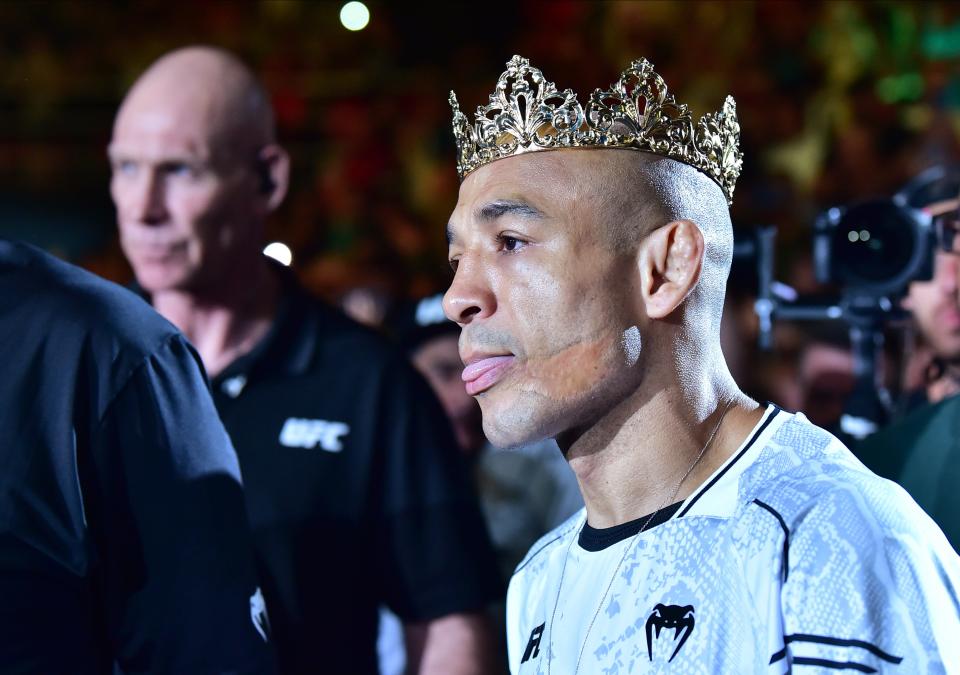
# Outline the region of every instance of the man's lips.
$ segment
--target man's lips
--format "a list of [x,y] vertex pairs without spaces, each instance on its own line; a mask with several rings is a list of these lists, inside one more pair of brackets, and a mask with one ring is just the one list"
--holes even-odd
[[495,384],[512,364],[515,358],[513,355],[501,355],[484,357],[471,361],[463,371],[462,376],[467,393],[472,396],[477,394],[489,388]]
[[184,250],[185,245],[179,242],[166,245],[150,244],[135,244],[133,249],[143,261],[150,263],[161,263],[166,262],[180,253]]
[[938,318],[939,322],[945,327],[950,330],[955,330],[960,328],[960,311],[954,308],[950,308],[940,312]]

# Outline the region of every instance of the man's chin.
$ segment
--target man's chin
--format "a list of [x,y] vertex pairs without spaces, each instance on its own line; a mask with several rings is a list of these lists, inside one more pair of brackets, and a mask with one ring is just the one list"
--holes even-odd
[[168,292],[183,290],[185,285],[180,278],[161,275],[154,275],[146,274],[144,275],[135,275],[139,286],[149,295],[153,295]]
[[483,415],[483,425],[484,435],[491,445],[502,449],[515,448],[541,441],[552,436],[551,430],[536,422],[535,416],[522,414],[518,409],[514,408],[501,414],[488,413],[485,409]]
[[488,433],[487,437],[490,444],[494,447],[500,449],[514,449],[530,445],[548,438],[548,436],[534,435],[515,435],[511,434],[503,435],[498,434],[492,437]]
[[138,285],[150,294],[185,290],[190,286],[191,275],[188,269],[180,265],[176,265],[152,263],[143,263],[132,266]]
[[584,404],[582,399],[557,400],[544,394],[529,383],[512,381],[508,387],[501,383],[476,397],[481,409],[484,435],[492,445],[501,448],[512,448],[530,444],[556,437],[582,421]]

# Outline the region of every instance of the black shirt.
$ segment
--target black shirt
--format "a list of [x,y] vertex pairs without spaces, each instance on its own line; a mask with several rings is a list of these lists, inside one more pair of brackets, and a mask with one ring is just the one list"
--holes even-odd
[[213,381],[214,399],[239,455],[267,604],[283,672],[376,673],[376,639],[379,604],[386,604],[404,621],[424,621],[452,613],[480,610],[502,592],[488,538],[445,414],[424,381],[381,337],[306,294],[287,272],[279,270],[284,286],[282,303],[271,331],[252,352],[237,360]]
[[112,673],[114,661],[125,672],[176,673],[265,672],[272,669],[269,650],[251,618],[251,598],[257,599],[254,566],[236,459],[214,409],[198,358],[180,334],[134,294],[27,246],[0,241],[0,588],[0,673]]

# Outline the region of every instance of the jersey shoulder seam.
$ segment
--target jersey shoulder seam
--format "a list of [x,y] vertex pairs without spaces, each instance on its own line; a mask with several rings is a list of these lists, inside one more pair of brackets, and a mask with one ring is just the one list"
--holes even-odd
[[578,511],[566,522],[557,527],[553,532],[549,533],[536,542],[524,558],[518,565],[511,576],[515,576],[531,563],[531,562],[552,545],[566,536],[575,528],[576,524],[579,520],[582,509]]

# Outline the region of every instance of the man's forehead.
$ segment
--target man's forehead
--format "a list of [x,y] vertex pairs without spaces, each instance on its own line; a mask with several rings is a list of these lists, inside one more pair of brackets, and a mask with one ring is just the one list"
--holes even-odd
[[198,102],[186,102],[181,96],[164,101],[139,98],[125,102],[117,117],[109,150],[113,153],[131,153],[161,156],[172,154],[208,158],[213,141],[208,118],[198,107]]
[[578,168],[591,160],[591,152],[578,149],[557,149],[559,150],[532,152],[516,155],[491,162],[472,172],[464,180],[461,186],[485,186],[492,183],[522,179],[533,185],[561,180],[566,181],[574,180],[578,173]]
[[[470,173],[461,184],[457,205],[450,221],[455,225],[462,220],[482,219],[488,204],[500,202],[514,202],[528,204],[543,213],[549,214],[564,211],[592,200],[605,200],[612,194],[625,189],[621,179],[626,176],[625,167],[643,167],[649,155],[632,150],[583,148],[532,152],[493,161]],[[630,172],[632,194],[637,194],[639,186],[636,182],[634,172]]]
[[201,161],[209,160],[212,155],[209,141],[202,136],[181,132],[135,133],[116,133],[108,147],[108,154],[113,157],[122,157],[156,161],[174,159],[189,159]]
[[469,174],[461,184],[460,201],[483,198],[491,191],[506,189],[522,190],[526,193],[568,193],[572,191],[598,193],[608,190],[615,191],[623,188],[617,179],[627,177],[635,182],[644,175],[649,168],[656,165],[662,174],[666,168],[673,168],[674,172],[686,166],[676,161],[630,149],[616,148],[564,148],[555,150],[530,152],[490,162]]
[[461,185],[455,216],[462,218],[468,215],[480,215],[476,211],[488,203],[506,201],[527,203],[542,210],[559,195],[571,195],[576,189],[576,173],[571,166],[571,162],[565,160],[559,151],[515,156],[492,162],[471,173]]

